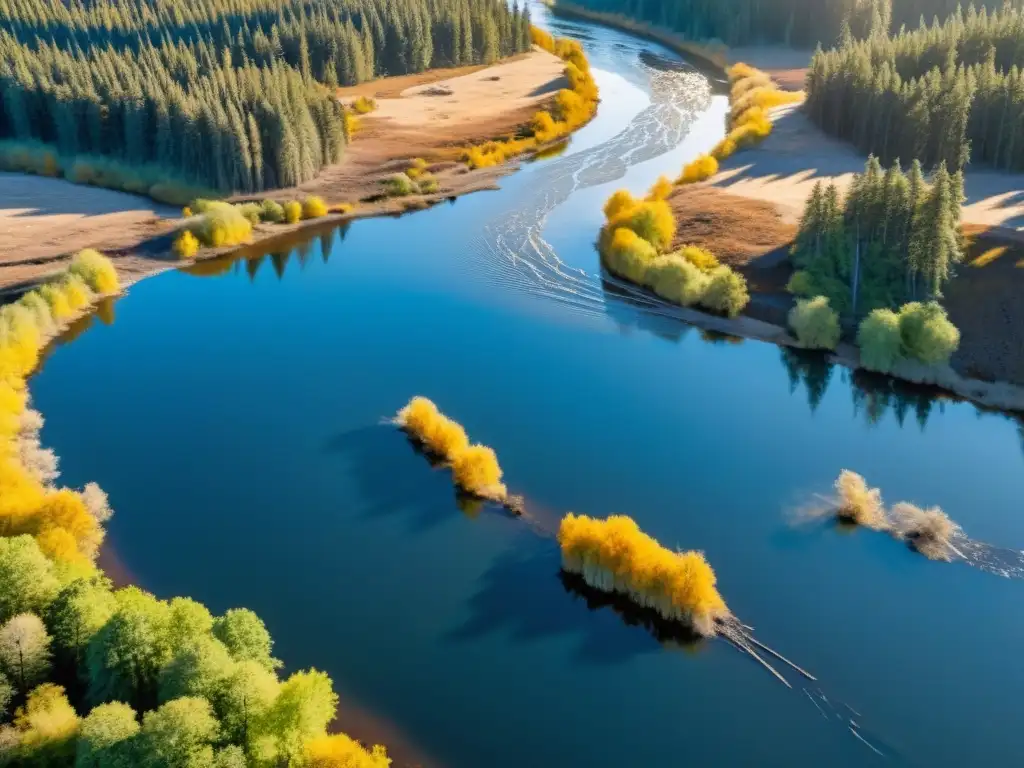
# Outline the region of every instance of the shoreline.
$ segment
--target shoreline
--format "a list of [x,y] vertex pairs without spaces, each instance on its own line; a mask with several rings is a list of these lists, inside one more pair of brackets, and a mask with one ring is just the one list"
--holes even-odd
[[716,83],[726,88],[725,70],[730,64],[727,47],[723,44],[719,47],[686,40],[665,29],[632,20],[622,15],[593,11],[570,2],[562,2],[554,0],[543,0],[554,15],[566,18],[583,20],[628,33],[664,46],[688,60],[698,59],[705,74],[714,74]]
[[820,354],[828,361],[851,370],[904,381],[911,384],[938,388],[964,402],[969,402],[984,410],[993,410],[1019,414],[1024,412],[1024,386],[1003,382],[990,382],[963,376],[947,365],[932,368],[904,360],[897,365],[895,373],[885,374],[872,371],[860,365],[858,347],[848,342],[841,342],[833,352],[806,348],[784,327],[745,313],[733,318],[711,314],[665,301],[652,292],[610,273],[602,265],[602,277],[632,293],[642,293],[646,302],[657,302],[659,307],[670,311],[672,317],[696,328],[753,341],[759,341],[806,352]]

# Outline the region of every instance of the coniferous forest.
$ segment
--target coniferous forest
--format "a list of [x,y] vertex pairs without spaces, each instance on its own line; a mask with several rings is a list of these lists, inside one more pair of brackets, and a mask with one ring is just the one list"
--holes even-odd
[[0,140],[54,148],[66,175],[77,181],[92,182],[102,161],[112,161],[170,179],[203,185],[217,191],[252,192],[302,183],[342,157],[346,140],[343,113],[330,88],[383,76],[404,74],[441,66],[487,63],[530,48],[528,14],[499,0],[317,0],[0,0]]
[[1024,50],[1019,41],[1024,38],[1024,12],[1007,6],[997,12],[971,9],[956,12],[943,23],[935,23],[893,36],[876,35],[861,41],[847,37],[837,49],[816,53],[808,75],[806,112],[817,125],[830,134],[854,143],[860,150],[876,154],[887,164],[898,158],[920,160],[928,168],[943,162],[950,168],[959,168],[969,160],[1004,170],[1024,170],[1024,139],[1019,128],[1024,117]]
[[817,183],[805,208],[791,258],[797,270],[789,288],[799,296],[826,296],[835,310],[844,316],[861,317],[875,309],[899,306],[910,301],[939,298],[956,265],[963,260],[963,245],[960,233],[960,207],[963,200],[963,174],[951,173],[941,164],[928,183],[919,162],[914,162],[907,173],[896,163],[884,170],[876,158],[870,157],[862,174],[857,175],[843,199],[834,184]]
[[[700,40],[719,39],[730,45],[778,43],[800,47],[814,47],[818,42],[827,45],[841,38],[845,25],[854,38],[864,38],[879,33],[886,33],[903,25],[916,27],[920,19],[945,18],[958,7],[958,0],[814,0],[813,4],[804,0],[662,0],[658,3],[647,0],[571,0],[570,4],[594,11],[617,14],[672,30],[690,39]],[[992,9],[1002,7],[1004,0],[977,0],[975,5]],[[1011,0],[1013,5],[1020,6],[1022,0]]]

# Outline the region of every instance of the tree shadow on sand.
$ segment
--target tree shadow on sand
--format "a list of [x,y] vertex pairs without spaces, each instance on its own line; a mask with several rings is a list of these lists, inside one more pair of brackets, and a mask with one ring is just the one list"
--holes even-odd
[[[425,532],[456,517],[462,507],[453,487],[449,471],[431,463],[408,439],[403,433],[390,425],[381,424],[359,428],[334,436],[325,444],[325,452],[340,454],[349,466],[366,518],[404,517],[409,520],[411,530],[417,533]],[[470,516],[479,509],[466,508],[465,513]]]
[[577,660],[590,664],[621,664],[645,654],[655,653],[665,648],[695,649],[701,647],[702,641],[628,601],[593,589],[576,576],[562,572],[557,548],[545,540],[539,540],[498,558],[481,578],[478,592],[469,599],[469,618],[447,636],[454,642],[472,642],[491,633],[505,634],[517,643],[539,642],[560,637],[575,638]]

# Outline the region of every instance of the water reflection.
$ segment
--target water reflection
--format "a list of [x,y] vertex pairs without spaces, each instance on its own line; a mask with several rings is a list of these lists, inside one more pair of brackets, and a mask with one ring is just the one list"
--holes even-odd
[[492,634],[505,634],[518,643],[533,643],[564,635],[577,639],[575,654],[579,661],[591,664],[622,664],[641,655],[658,652],[661,647],[659,641],[649,633],[636,632],[612,613],[600,610],[605,606],[577,600],[567,603],[565,593],[576,594],[561,578],[560,558],[556,547],[546,540],[539,540],[498,557],[480,580],[477,591],[468,601],[469,617],[447,635],[451,641],[468,644]]

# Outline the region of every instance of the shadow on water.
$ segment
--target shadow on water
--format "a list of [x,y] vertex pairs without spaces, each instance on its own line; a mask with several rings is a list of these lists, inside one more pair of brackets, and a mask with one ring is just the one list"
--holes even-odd
[[[649,617],[632,605],[587,587],[581,580],[562,573],[557,548],[546,541],[538,541],[534,544],[500,556],[480,579],[478,591],[468,600],[469,616],[463,624],[450,632],[448,636],[453,642],[472,642],[490,634],[503,633],[519,643],[539,642],[560,637],[576,638],[576,656],[579,661],[590,664],[622,664],[642,655],[658,652],[665,644],[700,647],[689,639],[655,629]],[[638,626],[644,627],[648,632],[633,631]]]
[[[350,477],[355,481],[357,496],[362,500],[366,518],[402,516],[409,519],[411,531],[422,533],[452,519],[455,493],[448,470],[433,465],[419,456],[411,443],[396,428],[382,424],[359,428],[332,437],[325,445],[325,452],[342,455],[350,467]],[[480,512],[471,506],[465,512],[471,516]]]

